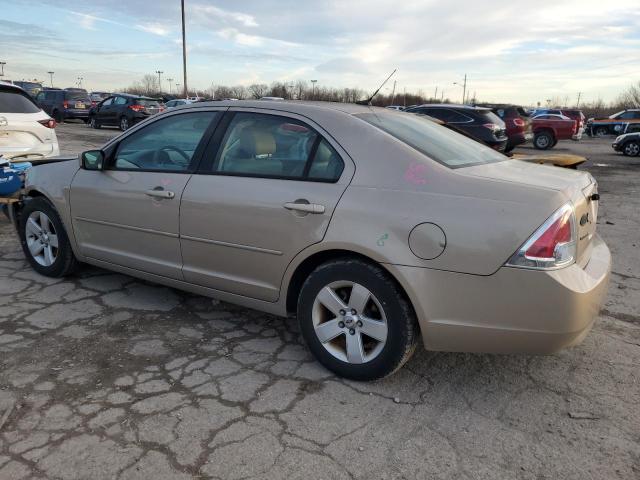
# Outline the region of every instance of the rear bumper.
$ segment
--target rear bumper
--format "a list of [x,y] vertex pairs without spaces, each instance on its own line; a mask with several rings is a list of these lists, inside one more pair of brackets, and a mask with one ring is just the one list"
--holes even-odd
[[412,267],[388,266],[392,273],[396,274],[407,291],[417,313],[425,346],[429,350],[496,353],[551,353],[581,342],[591,328],[599,312],[607,291],[611,265],[611,254],[605,243],[596,235],[592,241],[593,248],[590,260],[584,269],[577,265],[554,271],[541,271],[504,267],[491,276],[470,275]]
[[67,109],[63,111],[64,117],[64,118],[71,119],[76,118],[85,119],[89,117],[89,109]]

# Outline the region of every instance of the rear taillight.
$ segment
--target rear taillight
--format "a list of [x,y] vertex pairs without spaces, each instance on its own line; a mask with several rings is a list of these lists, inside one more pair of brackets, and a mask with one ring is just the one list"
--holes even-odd
[[66,110],[68,107],[68,102],[69,101],[65,100],[63,102],[63,106]]
[[128,108],[132,110],[138,112],[146,110],[144,109],[146,108],[142,105],[130,105]]
[[576,251],[576,232],[574,208],[571,203],[567,203],[553,214],[525,243],[507,262],[508,266],[538,269],[555,269],[567,266],[575,261]]
[[525,125],[525,123],[523,119],[519,118],[515,118],[514,120],[513,118],[513,122],[516,127],[524,127]]
[[48,128],[53,129],[56,127],[56,123],[54,119],[50,118],[49,119],[43,120],[38,121],[40,124]]

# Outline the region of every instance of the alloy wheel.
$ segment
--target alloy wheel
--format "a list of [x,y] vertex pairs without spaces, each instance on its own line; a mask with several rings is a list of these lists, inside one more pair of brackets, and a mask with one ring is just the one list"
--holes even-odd
[[608,129],[601,127],[600,127],[596,129],[595,134],[598,137],[603,137],[607,135],[608,135]]
[[631,142],[624,146],[624,153],[629,156],[638,156],[640,153],[640,144],[639,144],[635,142]]
[[34,211],[28,217],[25,228],[25,237],[28,249],[30,253],[37,263],[46,267],[53,265],[57,258],[59,245],[58,238],[55,228],[49,217],[45,213],[38,211]]
[[127,118],[125,117],[123,117],[120,122],[120,129],[123,131],[127,130],[129,127],[129,123]]
[[388,327],[386,315],[378,299],[365,287],[357,283],[346,281],[338,281],[330,284],[321,289],[315,299],[312,312],[312,320],[316,336],[324,348],[337,359],[352,364],[361,364],[369,362],[378,356],[385,346],[388,335]]

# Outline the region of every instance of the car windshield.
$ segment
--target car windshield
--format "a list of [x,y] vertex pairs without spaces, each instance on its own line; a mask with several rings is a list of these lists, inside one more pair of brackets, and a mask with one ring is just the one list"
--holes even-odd
[[455,168],[504,161],[507,157],[473,140],[439,125],[423,116],[403,113],[398,114],[382,112],[356,114],[355,116],[382,130],[417,150],[435,161],[451,168]]
[[0,113],[38,113],[40,110],[30,98],[25,93],[10,91],[0,91]]

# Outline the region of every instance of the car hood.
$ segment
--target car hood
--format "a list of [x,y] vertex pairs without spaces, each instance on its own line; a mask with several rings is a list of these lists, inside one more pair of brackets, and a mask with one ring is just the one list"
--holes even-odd
[[591,175],[585,172],[561,168],[550,165],[541,165],[519,160],[510,160],[506,161],[469,167],[464,169],[463,174],[471,176],[518,184],[524,187],[565,192],[570,196],[573,191],[584,188],[593,182]]

